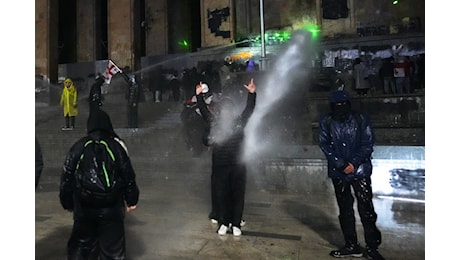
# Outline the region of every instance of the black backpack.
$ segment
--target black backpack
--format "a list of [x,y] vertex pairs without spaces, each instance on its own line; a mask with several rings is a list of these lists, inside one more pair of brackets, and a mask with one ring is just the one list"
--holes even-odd
[[97,207],[112,206],[118,201],[121,195],[119,187],[117,171],[117,163],[114,155],[107,142],[103,140],[95,140],[89,139],[84,145],[84,149],[79,159],[76,169],[76,186],[77,194],[81,202],[86,206],[93,206]]

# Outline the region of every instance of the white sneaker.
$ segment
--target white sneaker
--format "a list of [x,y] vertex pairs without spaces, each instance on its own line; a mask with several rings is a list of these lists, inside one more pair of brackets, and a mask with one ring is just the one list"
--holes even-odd
[[242,232],[240,228],[233,226],[232,228],[233,232],[233,235],[236,236],[241,236]]
[[243,227],[246,223],[246,222],[243,218],[240,223],[240,226]]
[[216,224],[219,222],[215,219],[210,219],[212,224]]
[[218,230],[218,234],[221,235],[225,235],[227,233],[228,229],[228,227],[222,224]]

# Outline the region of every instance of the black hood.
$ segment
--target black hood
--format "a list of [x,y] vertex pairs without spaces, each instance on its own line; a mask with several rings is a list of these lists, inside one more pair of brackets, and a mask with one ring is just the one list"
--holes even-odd
[[111,121],[109,116],[105,111],[98,109],[93,111],[92,111],[89,116],[87,122],[87,133],[89,134],[94,132],[99,131],[105,132],[110,135],[115,135]]
[[350,98],[347,92],[343,91],[333,91],[329,97],[329,100],[333,118],[336,120],[342,121],[347,119],[351,113],[351,103]]

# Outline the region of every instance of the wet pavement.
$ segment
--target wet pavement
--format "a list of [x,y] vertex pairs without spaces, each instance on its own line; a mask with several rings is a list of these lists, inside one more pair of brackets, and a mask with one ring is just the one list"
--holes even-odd
[[[181,105],[163,103],[141,104],[141,128],[135,132],[125,128],[124,111],[113,107],[107,107],[117,133],[126,141],[137,176],[137,180],[141,193],[138,208],[126,216],[127,259],[149,260],[164,259],[290,259],[302,260],[307,259],[334,259],[327,254],[343,244],[337,215],[338,211],[334,196],[328,182],[320,184],[330,188],[314,192],[275,188],[268,185],[267,176],[255,171],[249,171],[244,216],[247,223],[242,229],[242,237],[234,237],[231,233],[221,237],[216,233],[217,225],[210,222],[207,217],[210,210],[210,177],[211,173],[210,152],[206,151],[198,156],[193,156],[184,143],[180,116]],[[36,134],[41,142],[44,154],[45,168],[40,185],[35,194],[35,259],[51,260],[66,259],[66,243],[72,227],[72,215],[61,208],[58,198],[59,178],[64,157],[71,144],[84,134],[84,126],[77,125],[77,130],[64,132],[60,130],[63,120],[59,113],[38,114],[46,108],[36,109]],[[425,259],[425,201],[407,201],[395,200],[391,197],[375,196],[374,203],[378,218],[377,224],[382,232],[381,254],[388,259]],[[357,214],[358,240],[365,247],[362,228]],[[86,111],[82,110],[77,122],[84,122]],[[318,180],[312,179],[312,186]]]

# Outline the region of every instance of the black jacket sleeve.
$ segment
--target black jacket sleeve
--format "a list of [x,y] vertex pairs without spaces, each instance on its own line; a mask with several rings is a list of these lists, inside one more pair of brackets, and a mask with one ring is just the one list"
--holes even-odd
[[214,120],[214,116],[209,110],[204,100],[204,94],[202,93],[197,96],[197,105],[203,118],[209,127],[211,125]]
[[246,125],[255,108],[256,100],[256,93],[252,93],[248,92],[246,106],[241,115],[241,119],[244,126]]
[[209,110],[204,100],[204,94],[199,94],[197,97],[197,105],[203,118],[205,122],[204,133],[203,131],[202,141],[204,145],[208,146],[212,146],[211,129],[213,123],[215,119],[215,117]]
[[136,176],[129,157],[123,147],[117,142],[117,157],[119,158],[120,166],[119,164],[120,174],[121,178],[124,185],[124,198],[126,202],[127,206],[132,206],[137,204],[139,199],[139,193],[140,195],[139,189],[136,182]]
[[82,138],[73,145],[70,149],[65,159],[61,176],[60,185],[60,190],[59,197],[61,205],[64,209],[72,211],[74,207],[73,198],[74,191],[75,187],[75,180],[74,173],[80,156],[83,151],[84,146],[84,142],[85,142],[87,138]]

